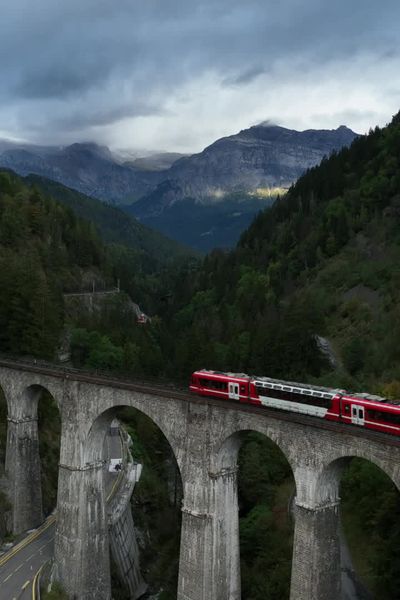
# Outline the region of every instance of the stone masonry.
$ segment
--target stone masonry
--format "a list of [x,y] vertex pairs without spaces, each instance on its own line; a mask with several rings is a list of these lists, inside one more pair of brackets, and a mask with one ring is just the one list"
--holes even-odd
[[358,436],[350,426],[347,432],[323,429],[317,420],[306,424],[281,419],[279,413],[260,415],[245,410],[239,405],[234,409],[187,397],[180,399],[126,389],[122,386],[74,381],[73,376],[59,378],[0,366],[0,384],[8,401],[10,432],[7,453],[7,469],[10,480],[10,498],[14,507],[14,530],[35,525],[42,514],[38,481],[37,436],[35,386],[41,386],[49,390],[60,406],[62,426],[55,552],[57,576],[72,600],[107,600],[111,599],[106,504],[101,462],[104,438],[118,407],[131,406],[146,414],[164,433],[176,458],[182,482],[183,495],[178,600],[240,600],[239,536],[237,494],[237,457],[243,434],[255,430],[275,442],[286,457],[292,469],[296,485],[294,542],[291,587],[291,600],[338,600],[340,596],[340,548],[338,535],[340,498],[338,494],[341,472],[351,457],[361,457],[379,466],[400,490],[400,447]]

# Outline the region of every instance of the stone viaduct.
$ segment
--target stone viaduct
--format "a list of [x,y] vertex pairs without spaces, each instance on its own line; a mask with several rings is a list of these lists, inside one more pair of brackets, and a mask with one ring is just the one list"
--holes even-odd
[[377,438],[365,431],[342,426],[338,428],[313,418],[285,417],[280,413],[190,396],[186,393],[60,370],[0,361],[0,384],[8,404],[8,430],[6,466],[13,512],[13,527],[16,532],[38,525],[42,517],[39,475],[37,408],[39,389],[46,388],[59,404],[62,423],[55,550],[55,575],[73,600],[107,600],[111,599],[107,519],[102,471],[102,452],[104,437],[118,407],[131,406],[144,413],[161,429],[171,446],[180,472],[183,494],[178,600],[241,600],[240,579],[237,480],[237,458],[243,434],[249,431],[260,432],[277,444],[286,457],[292,469],[296,486],[294,541],[290,600],[336,600],[340,599],[339,486],[342,469],[352,457],[362,457],[380,467],[400,490],[400,445],[398,440]]

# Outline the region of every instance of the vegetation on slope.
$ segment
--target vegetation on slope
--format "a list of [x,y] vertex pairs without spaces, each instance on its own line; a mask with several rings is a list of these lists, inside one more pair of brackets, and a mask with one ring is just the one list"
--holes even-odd
[[105,264],[104,248],[93,226],[86,222],[78,220],[70,210],[43,196],[37,190],[26,187],[18,176],[0,171],[0,351],[15,354],[29,354],[50,358],[54,356],[63,325],[63,305],[62,292],[67,288],[80,286],[83,270],[103,268]]
[[132,453],[135,460],[143,465],[142,477],[136,487],[131,501],[134,520],[142,540],[140,562],[142,573],[149,586],[149,592],[154,593],[160,590],[159,600],[174,600],[176,596],[178,573],[181,515],[182,488],[176,460],[166,439],[157,426],[144,415],[132,409],[126,408],[120,411],[119,417],[125,424],[133,440]]
[[152,272],[176,258],[194,255],[194,251],[187,248],[144,225],[118,208],[109,204],[104,203],[54,181],[35,175],[30,175],[24,179],[27,184],[33,185],[46,194],[72,209],[77,216],[93,223],[98,229],[104,242],[108,244],[116,244],[130,249],[137,265],[140,265],[141,271]]
[[381,470],[365,460],[354,459],[349,466],[342,479],[341,493],[342,499],[342,521],[352,554],[353,562],[357,572],[366,586],[374,593],[374,597],[380,600],[394,600],[398,597],[400,565],[399,547],[400,541],[400,507],[399,494],[394,485]]
[[242,598],[248,598],[252,600],[279,599],[289,598],[293,531],[293,525],[288,509],[295,488],[294,481],[289,464],[277,446],[260,434],[252,433],[246,436],[239,453],[240,542],[242,589]]
[[[199,367],[240,371],[369,391],[399,398],[400,386],[399,338],[400,316],[400,228],[400,114],[386,129],[376,129],[306,173],[290,190],[287,195],[257,217],[252,225],[242,236],[237,248],[230,253],[214,252],[206,258],[201,268],[181,282],[168,307],[162,314],[173,342],[169,346],[169,370],[182,376]],[[394,598],[400,582],[394,554],[400,543],[397,519],[400,503],[399,494],[387,480],[381,480],[367,469],[359,476],[363,479],[362,493],[372,501],[355,504],[354,495],[359,472],[352,470],[342,490],[346,525],[356,511],[359,519],[370,526],[368,576],[370,585],[379,598]],[[327,337],[336,356],[337,368],[333,367],[318,347],[316,335]],[[259,584],[243,570],[245,598],[255,598]],[[262,587],[265,598],[280,598],[266,583]],[[382,522],[391,535],[388,544],[383,540]],[[390,583],[381,565],[390,562]],[[390,507],[378,516],[374,507]],[[365,540],[361,537],[353,537],[356,546]]]
[[38,405],[39,452],[41,461],[41,475],[42,497],[44,515],[47,516],[55,509],[57,501],[58,471],[60,455],[61,421],[59,409],[54,399],[47,391],[43,390]]
[[[94,315],[82,315],[74,324],[73,348],[75,364],[127,371],[131,374],[161,375],[186,380],[191,370],[202,367],[258,373],[399,396],[400,384],[399,352],[400,296],[400,237],[400,118],[398,114],[388,128],[375,130],[305,174],[276,205],[260,214],[232,252],[213,252],[198,269],[195,263],[149,276],[150,288],[159,317],[143,329],[133,324],[129,312],[124,312],[115,300]],[[74,268],[67,233],[75,232],[75,244],[89,241],[91,268],[100,268],[104,255],[94,232],[79,225],[75,217],[70,227],[61,226],[58,244],[67,263],[55,282],[48,248],[54,236],[46,218],[47,236],[31,229],[36,219],[25,219],[25,228],[13,225],[9,196],[21,198],[21,208],[30,213],[35,191],[26,189],[6,191],[11,180],[0,180],[0,232],[12,231],[8,238],[0,236],[0,260],[7,255],[18,276],[6,281],[6,301],[0,300],[0,321],[7,329],[0,329],[1,347],[12,352],[17,346],[14,328],[20,328],[18,351],[38,352],[30,329],[42,318],[38,299],[29,304],[35,285],[28,286],[32,270],[48,286],[55,325],[46,332],[54,348],[57,326],[63,319],[53,307],[61,307],[59,281],[70,281],[88,266],[78,265],[85,253],[85,243]],[[260,442],[252,439],[243,449],[241,457],[241,478],[253,480],[255,489],[249,498],[246,484],[240,490],[244,600],[281,600],[287,590],[282,583],[287,576],[291,555],[279,532],[279,519],[270,516],[280,501],[281,487],[289,485],[286,471],[271,474],[271,489],[265,484],[272,463],[281,467],[280,459],[262,461],[265,451]],[[367,577],[378,598],[394,600],[400,583],[395,554],[400,542],[398,523],[399,495],[387,481],[355,463],[344,480],[342,492],[345,524],[351,514],[353,539],[365,546],[357,521],[367,523],[370,531]],[[335,369],[318,348],[316,334],[328,337],[339,364]],[[18,277],[20,262],[16,260],[16,248],[33,248],[34,260]],[[40,214],[52,215],[55,203],[40,196]],[[22,297],[23,310],[10,301],[14,295]],[[27,287],[10,288],[27,276]],[[38,351],[50,350],[51,343],[42,341]],[[126,281],[130,281],[129,260],[125,260]],[[6,313],[15,325],[8,330]],[[25,243],[21,242],[20,231],[26,231]],[[282,557],[279,564],[270,555]],[[263,527],[270,533],[263,538]]]
[[[71,209],[58,203],[36,188],[28,187],[22,179],[10,172],[0,171],[0,326],[0,352],[18,355],[25,354],[53,359],[64,327],[73,328],[72,346],[74,363],[91,368],[129,372],[155,373],[162,361],[156,337],[146,329],[138,327],[129,297],[123,294],[110,296],[99,311],[77,313],[75,322],[66,320],[63,291],[79,290],[91,276],[109,285],[117,275],[135,291],[132,279],[141,283],[141,290],[150,296],[152,287],[158,291],[158,279],[153,279],[154,260],[145,267],[137,258],[136,251],[123,246],[105,247],[93,225],[76,217]],[[145,441],[140,454],[146,469],[136,497],[141,504],[143,530],[149,538],[143,551],[143,562],[150,585],[156,590],[162,585],[165,600],[175,597],[180,515],[177,498],[169,499],[168,480],[161,466],[171,458],[155,427],[147,434],[139,419],[134,428]],[[59,456],[60,416],[54,400],[44,391],[39,402],[39,447],[42,465],[42,492],[45,515],[55,507]],[[6,431],[6,404],[4,400],[0,405],[0,454],[4,462]],[[9,506],[5,498],[0,494],[0,507],[2,518]],[[5,523],[0,519],[0,538],[5,535]],[[102,332],[112,332],[114,343]],[[76,327],[82,323],[90,329]],[[169,576],[165,576],[166,564]]]

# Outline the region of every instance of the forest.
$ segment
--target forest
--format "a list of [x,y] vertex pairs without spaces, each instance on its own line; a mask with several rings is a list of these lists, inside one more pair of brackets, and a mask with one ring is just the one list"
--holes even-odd
[[[126,245],[102,240],[100,230],[37,187],[8,172],[0,172],[0,351],[5,354],[36,356],[55,361],[61,337],[68,335],[73,366],[120,373],[130,377],[161,378],[186,386],[190,373],[199,367],[244,372],[375,393],[394,398],[400,397],[400,226],[400,113],[387,127],[374,129],[303,175],[286,195],[258,215],[232,251],[216,249],[203,259],[179,254],[153,269]],[[295,486],[286,460],[269,441],[250,433],[240,451],[240,515],[243,600],[281,600],[288,597],[293,523],[286,507]],[[381,472],[366,462],[353,460],[342,479],[342,521],[357,571],[377,600],[395,600],[400,584],[400,495]],[[155,427],[133,414],[121,415],[132,434],[146,469],[134,505],[141,526],[149,532],[149,545],[142,553],[151,591],[163,590],[162,600],[174,599],[179,540],[176,535],[179,510],[168,492],[171,456]],[[122,293],[110,297],[95,311],[67,312],[63,293],[82,287],[94,278],[111,285],[120,278]],[[129,307],[130,299],[139,303],[152,320],[144,326],[137,323]],[[151,531],[151,523],[160,519],[166,524],[160,536]],[[320,337],[328,342],[331,353],[321,352]],[[166,557],[176,566],[166,575]],[[159,561],[148,560],[157,552]]]

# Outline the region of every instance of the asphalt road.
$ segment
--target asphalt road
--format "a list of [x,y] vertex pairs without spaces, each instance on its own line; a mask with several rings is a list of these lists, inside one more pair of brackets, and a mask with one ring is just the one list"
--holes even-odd
[[34,598],[32,586],[36,574],[45,562],[52,557],[54,548],[55,517],[51,516],[39,529],[33,532],[8,552],[0,557],[0,600],[29,600]]
[[[54,548],[55,523],[56,519],[54,515],[48,518],[42,526],[28,534],[24,539],[0,557],[0,600],[37,600],[33,586],[36,575],[44,564],[53,556]],[[121,445],[120,436],[109,436],[105,438],[104,456],[110,459],[121,458]],[[108,496],[114,492],[118,471],[112,472],[107,471],[105,478]]]

